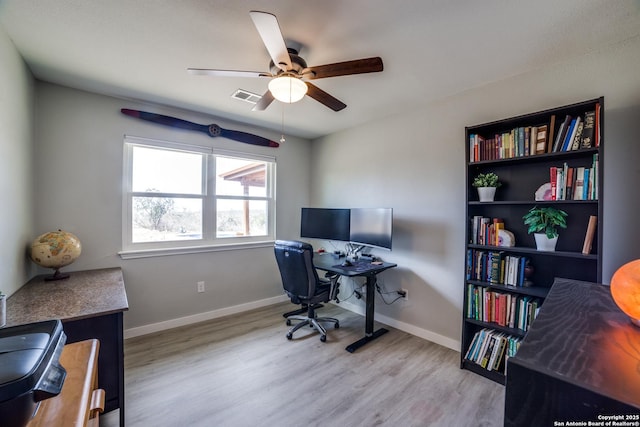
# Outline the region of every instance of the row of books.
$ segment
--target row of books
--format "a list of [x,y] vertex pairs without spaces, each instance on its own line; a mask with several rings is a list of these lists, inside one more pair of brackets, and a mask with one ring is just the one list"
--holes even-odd
[[500,134],[496,134],[493,138],[485,138],[477,134],[469,134],[470,152],[470,162],[512,158],[545,153],[547,142],[547,125],[540,126],[534,126],[518,127],[506,132]]
[[525,268],[529,260],[527,257],[518,255],[507,255],[501,251],[487,251],[472,249],[467,249],[466,280],[474,280],[510,286],[524,286],[526,281],[525,272]]
[[472,229],[470,234],[471,239],[470,243],[474,244],[496,246],[500,246],[500,231],[498,230],[504,229],[504,223],[502,219],[498,218],[490,218],[477,215],[472,217],[471,224]]
[[542,303],[540,299],[527,295],[519,295],[506,292],[501,292],[485,287],[467,284],[467,299],[466,316],[467,318],[489,323],[495,323],[500,326],[519,329],[523,331],[527,331],[537,316]]
[[551,115],[549,123],[535,126],[528,126],[518,127],[502,133],[496,134],[489,139],[475,133],[469,134],[469,162],[504,159],[527,156],[597,147],[600,145],[601,136],[600,121],[600,104],[596,103],[595,110],[587,112],[581,116],[566,115],[561,122],[556,123],[556,115]]
[[466,354],[464,358],[479,365],[488,370],[494,370],[504,373],[507,359],[515,355],[521,343],[521,338],[509,335],[490,329],[482,329],[475,334]]
[[[583,117],[579,115],[575,117],[567,114],[564,119],[560,124],[557,133],[551,152],[572,151],[585,148],[599,147],[600,143],[600,125],[599,127],[600,106],[598,102],[594,111],[586,112]],[[552,115],[552,120],[556,119]]]
[[599,167],[599,155],[595,152],[591,167],[569,167],[566,161],[562,167],[551,167],[549,172],[550,176],[551,190],[551,200],[597,200],[599,191],[598,173]]

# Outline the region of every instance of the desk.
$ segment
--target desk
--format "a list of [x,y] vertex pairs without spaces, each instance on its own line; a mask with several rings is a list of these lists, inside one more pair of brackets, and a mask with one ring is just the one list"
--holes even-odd
[[529,330],[516,355],[508,360],[505,399],[505,412],[504,425],[509,427],[558,425],[562,422],[572,421],[577,425],[586,425],[590,422],[603,421],[599,417],[605,415],[619,415],[622,421],[637,422],[640,411],[640,372],[637,367],[640,360],[640,331],[615,304],[611,296],[609,286],[557,277],[535,321]]
[[100,340],[100,352],[98,358],[98,386],[106,391],[105,413],[115,409],[120,409],[120,426],[124,427],[124,360],[123,337],[123,311],[128,310],[128,304],[121,268],[108,268],[104,269],[72,272],[70,278],[57,281],[44,281],[45,275],[36,276],[7,299],[7,326],[57,319],[62,320],[64,332],[67,336],[67,344],[94,338]]
[[335,273],[342,276],[351,277],[366,277],[366,301],[365,324],[365,336],[359,340],[346,347],[347,352],[352,353],[362,346],[384,334],[389,331],[383,327],[374,331],[375,293],[378,274],[388,269],[396,267],[398,264],[390,263],[383,263],[378,265],[367,262],[357,262],[352,266],[340,266],[344,259],[338,259],[330,254],[314,254],[313,262],[315,267],[320,270]]

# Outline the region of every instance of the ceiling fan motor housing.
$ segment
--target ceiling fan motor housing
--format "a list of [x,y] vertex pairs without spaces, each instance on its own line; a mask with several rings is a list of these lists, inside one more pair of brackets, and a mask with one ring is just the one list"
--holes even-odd
[[284,73],[289,73],[301,76],[303,70],[307,67],[307,63],[303,58],[298,55],[298,51],[291,48],[287,48],[292,66],[289,70],[285,71],[281,69],[274,64],[273,60],[270,61],[269,65],[271,73],[275,76],[280,75]]

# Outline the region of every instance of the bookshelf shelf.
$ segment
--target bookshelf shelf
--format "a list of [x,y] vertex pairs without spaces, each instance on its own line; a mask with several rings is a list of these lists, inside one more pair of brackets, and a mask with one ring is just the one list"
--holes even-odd
[[468,361],[464,360],[462,368],[466,369],[488,378],[503,385],[505,385],[506,380],[505,376],[495,371],[489,371],[473,362]]
[[[528,200],[504,200],[500,201],[486,202],[473,201],[469,201],[468,204],[470,206],[478,206],[501,205],[518,205],[518,204],[530,206],[532,205],[532,201]],[[535,205],[550,205],[575,204],[591,204],[598,205],[598,200],[551,200],[549,201],[535,201]]]
[[479,166],[506,164],[515,165],[513,164],[528,163],[547,162],[550,158],[554,161],[563,160],[569,160],[575,158],[581,158],[588,154],[599,153],[599,148],[590,148],[588,149],[582,149],[573,151],[548,153],[512,158],[488,160],[482,160],[474,162],[469,162],[468,165],[481,165]]
[[598,260],[598,255],[590,254],[582,254],[581,252],[563,251],[539,251],[535,248],[515,246],[510,247],[492,246],[468,244],[467,247],[470,248],[488,251],[497,251],[527,254],[533,254],[544,257],[558,257],[575,258],[595,260]]
[[467,280],[467,283],[473,285],[486,287],[500,292],[502,291],[538,297],[546,297],[547,291],[548,293],[548,288],[539,287],[535,286],[526,287],[518,286],[513,286],[500,284],[496,284],[488,282],[472,280]]
[[[593,282],[602,282],[602,212],[604,97],[466,128],[466,215],[467,219],[461,359],[460,366],[504,385],[506,360],[515,353],[557,277]],[[567,214],[567,229],[560,229],[556,252],[537,251],[533,235],[528,234],[522,218],[535,205],[562,208]],[[490,172],[498,174],[501,184],[493,202],[480,202],[472,181],[477,174]],[[512,234],[515,246],[502,246],[479,244],[489,242],[499,244],[492,229],[500,224]],[[554,177],[555,200],[535,200],[535,194],[543,184],[551,182]],[[591,249],[583,254],[589,219],[592,215],[597,218]],[[545,138],[532,139],[542,129]],[[572,150],[569,141],[576,142]],[[553,149],[565,145],[567,149]],[[575,179],[578,174],[585,180]],[[522,286],[526,279],[529,286]]]
[[480,321],[473,319],[467,319],[467,321],[483,328],[490,328],[499,331],[507,333],[507,334],[519,337],[525,337],[525,332],[517,328],[513,328],[502,326],[494,322],[486,322]]

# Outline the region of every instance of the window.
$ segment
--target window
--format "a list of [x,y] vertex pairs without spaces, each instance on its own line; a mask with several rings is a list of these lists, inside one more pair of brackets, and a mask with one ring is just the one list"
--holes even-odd
[[155,254],[181,253],[215,247],[269,241],[274,239],[275,186],[275,159],[271,157],[213,150],[207,147],[151,140],[126,136],[124,154],[123,245],[122,257],[127,257],[138,251]]

